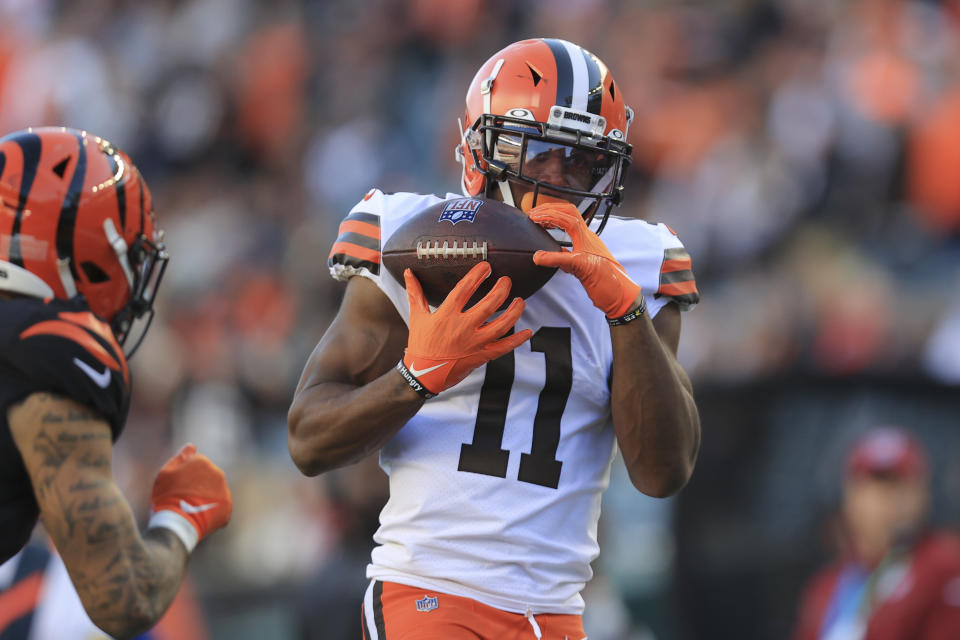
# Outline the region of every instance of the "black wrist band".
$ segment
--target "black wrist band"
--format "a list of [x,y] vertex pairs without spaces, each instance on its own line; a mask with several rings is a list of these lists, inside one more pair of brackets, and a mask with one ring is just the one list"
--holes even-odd
[[607,318],[607,322],[611,327],[629,323],[641,317],[646,310],[646,304],[645,299],[641,297],[641,301],[638,307],[624,315],[617,318]]
[[411,388],[415,390],[419,395],[425,399],[430,399],[437,395],[427,390],[423,384],[414,376],[404,364],[402,358],[397,364],[396,369]]

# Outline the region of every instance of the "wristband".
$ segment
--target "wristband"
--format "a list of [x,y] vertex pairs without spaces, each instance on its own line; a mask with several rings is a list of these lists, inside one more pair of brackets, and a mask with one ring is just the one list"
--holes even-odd
[[646,305],[645,298],[641,297],[640,299],[640,303],[637,308],[617,318],[606,318],[610,327],[617,326],[629,323],[641,317],[646,310]]
[[437,395],[429,391],[409,370],[401,359],[397,364],[396,369],[411,388],[415,390],[422,398],[427,399],[433,398]]
[[196,546],[199,540],[199,535],[196,529],[191,522],[181,515],[171,510],[163,509],[152,513],[148,525],[147,529],[160,528],[166,528],[175,534],[181,541],[184,545],[188,553],[191,553]]

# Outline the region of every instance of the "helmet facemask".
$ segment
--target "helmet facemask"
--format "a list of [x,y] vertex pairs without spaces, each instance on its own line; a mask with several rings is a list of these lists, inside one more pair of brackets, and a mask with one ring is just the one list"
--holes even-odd
[[508,204],[526,210],[544,202],[562,200],[573,203],[596,233],[602,231],[612,207],[621,202],[626,169],[630,162],[631,146],[625,142],[625,133],[615,129],[607,135],[602,134],[606,122],[600,116],[555,105],[551,110],[549,122],[537,122],[527,109],[511,109],[508,115],[483,114],[464,135],[476,166],[481,168],[486,177],[486,196],[498,196]]
[[[160,231],[154,241],[141,233],[127,252],[133,278],[130,298],[110,322],[119,343],[124,349],[126,357],[130,358],[139,347],[149,328],[155,313],[154,302],[169,259]],[[128,349],[126,342],[133,335],[137,336]]]
[[467,89],[464,117],[459,129],[461,139],[455,153],[462,165],[461,182],[464,195],[496,197],[511,205],[527,210],[540,203],[560,200],[574,204],[596,233],[602,230],[613,206],[621,204],[626,170],[629,165],[631,148],[626,139],[633,115],[608,68],[598,57],[576,44],[556,38],[532,38],[513,43],[491,56],[481,65]]

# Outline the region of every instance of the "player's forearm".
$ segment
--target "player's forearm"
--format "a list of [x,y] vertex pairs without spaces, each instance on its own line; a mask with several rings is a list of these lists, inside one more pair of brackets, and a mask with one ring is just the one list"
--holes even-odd
[[333,382],[321,383],[301,389],[297,392],[288,414],[288,441],[291,457],[303,474],[311,476],[356,462],[383,446],[422,406],[423,400],[395,370],[391,369],[367,385],[359,386]]
[[89,618],[106,633],[119,640],[135,637],[154,626],[166,611],[177,593],[186,569],[188,554],[183,545],[170,530],[156,527],[139,535],[135,530],[129,533],[125,542],[118,539],[112,555],[100,569],[70,572]]
[[684,486],[692,473],[700,443],[700,422],[689,379],[673,355],[661,341],[648,315],[633,322],[610,329],[614,354],[611,387],[612,417],[619,444],[633,484],[645,494],[661,498],[671,495]]
[[112,481],[80,478],[60,500],[65,508],[61,520],[45,521],[45,525],[63,559],[84,608],[93,623],[110,635],[119,639],[134,637],[154,625],[166,610],[176,594],[185,570],[188,553],[172,532],[156,528],[140,535],[128,504]]
[[141,536],[128,503],[112,479],[111,464],[111,432],[109,426],[86,407],[68,399],[45,393],[35,393],[11,409],[8,418],[12,434],[29,473],[44,525],[61,556],[88,616],[99,627],[116,638],[130,638],[155,624],[175,595],[183,574],[187,555],[183,545],[166,532],[151,532]]

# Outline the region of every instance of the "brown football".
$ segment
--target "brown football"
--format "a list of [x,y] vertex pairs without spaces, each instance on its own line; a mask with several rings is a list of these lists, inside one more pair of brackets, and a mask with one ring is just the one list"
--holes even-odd
[[495,200],[480,198],[462,197],[442,201],[424,209],[405,222],[389,237],[382,250],[382,264],[402,285],[404,269],[410,268],[419,280],[430,306],[439,306],[459,280],[477,263],[484,260],[490,263],[492,272],[467,304],[472,305],[485,295],[501,276],[510,276],[512,288],[506,304],[515,297],[527,298],[541,288],[552,276],[557,269],[537,266],[531,258],[537,250],[554,251],[561,249],[559,243],[520,210]]

